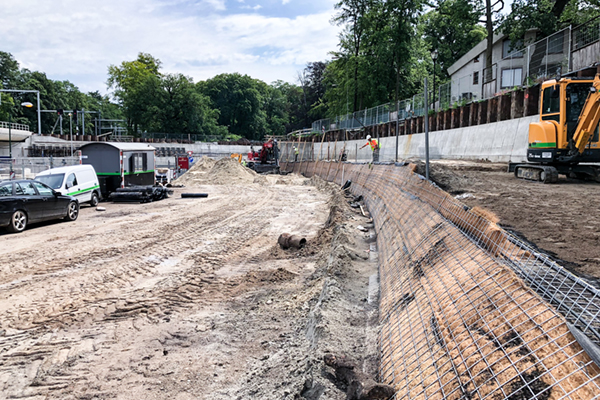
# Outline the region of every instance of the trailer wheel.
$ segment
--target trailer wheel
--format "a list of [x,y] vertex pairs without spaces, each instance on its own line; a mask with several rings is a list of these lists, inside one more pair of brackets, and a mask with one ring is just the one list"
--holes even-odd
[[96,207],[99,203],[99,197],[97,193],[97,192],[94,191],[92,194],[91,200],[90,203],[92,207]]

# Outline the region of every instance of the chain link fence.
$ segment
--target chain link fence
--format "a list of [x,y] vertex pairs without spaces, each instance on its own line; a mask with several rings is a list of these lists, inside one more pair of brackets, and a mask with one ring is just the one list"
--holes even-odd
[[579,50],[596,42],[600,41],[600,17],[598,17],[593,20],[579,26],[573,29],[573,33],[572,37],[573,41],[573,51]]

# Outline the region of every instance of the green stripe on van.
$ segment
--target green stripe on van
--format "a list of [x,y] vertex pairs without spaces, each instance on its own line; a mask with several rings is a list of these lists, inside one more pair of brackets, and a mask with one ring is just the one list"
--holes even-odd
[[67,195],[72,196],[78,195],[84,193],[95,190],[95,189],[99,189],[101,187],[98,185],[96,185],[90,188],[74,192],[70,193],[67,193]]
[[[148,170],[150,171],[131,172],[127,172],[123,174],[125,175],[131,175],[149,173],[153,173],[156,171],[152,170]],[[98,176],[121,176],[121,173],[97,173]]]

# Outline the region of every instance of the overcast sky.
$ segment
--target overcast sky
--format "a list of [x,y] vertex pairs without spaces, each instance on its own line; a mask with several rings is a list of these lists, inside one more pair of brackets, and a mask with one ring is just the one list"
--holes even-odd
[[240,72],[269,83],[280,80],[296,83],[298,71],[302,70],[308,62],[326,60],[337,45],[339,28],[329,23],[334,14],[334,0],[66,0],[59,1],[38,0],[0,0],[0,50],[11,53],[23,68],[45,72],[49,78],[56,80],[69,80],[85,92],[97,90],[106,94],[107,66],[135,59],[140,51],[149,53],[162,61],[163,72],[172,73],[179,72],[193,78],[195,82],[207,79],[221,73]]

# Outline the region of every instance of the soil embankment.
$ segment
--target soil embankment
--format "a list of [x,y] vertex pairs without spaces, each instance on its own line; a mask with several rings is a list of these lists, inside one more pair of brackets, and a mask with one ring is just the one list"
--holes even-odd
[[[442,188],[458,198],[465,204],[472,207],[479,206],[489,210],[498,216],[500,225],[560,260],[560,264],[581,276],[585,277],[596,286],[600,288],[600,204],[597,200],[600,196],[600,184],[568,178],[561,176],[558,183],[548,184],[516,179],[512,173],[507,173],[507,164],[480,163],[459,161],[439,160],[431,163],[431,178]],[[424,174],[424,164],[419,164],[419,172]]]

